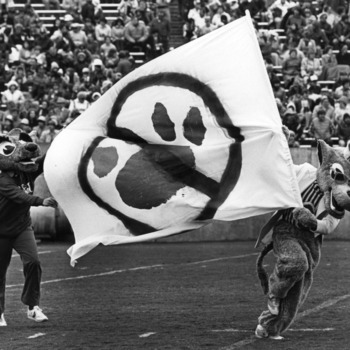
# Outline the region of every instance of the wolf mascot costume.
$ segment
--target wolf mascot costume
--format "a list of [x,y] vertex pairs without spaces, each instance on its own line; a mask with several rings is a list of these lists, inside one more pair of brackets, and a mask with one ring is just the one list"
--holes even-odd
[[[299,309],[305,300],[312,284],[314,272],[319,263],[323,236],[332,232],[337,226],[345,211],[350,211],[350,142],[346,148],[333,149],[321,139],[318,143],[318,154],[320,165],[318,169],[307,163],[295,167],[304,207],[278,211],[272,217],[262,230],[257,242],[257,247],[261,241],[267,243],[272,230],[272,236],[269,242],[262,251],[257,261],[257,270],[264,292],[268,297],[268,309],[260,315],[255,333],[257,337],[262,338],[268,337],[278,339],[283,338],[279,335],[291,325]],[[272,274],[268,276],[262,265],[264,256],[272,249],[277,260]]]
[[37,322],[47,321],[47,318],[39,307],[41,275],[41,267],[38,255],[34,234],[31,223],[30,212],[30,206],[56,206],[56,201],[52,198],[41,198],[32,194],[35,177],[41,173],[44,157],[40,157],[40,147],[34,143],[28,134],[24,133],[21,129],[13,129],[7,135],[0,134],[0,327],[7,325],[4,317],[6,273],[11,259],[12,249],[16,250],[22,259],[25,281],[21,301],[28,306],[27,317]]

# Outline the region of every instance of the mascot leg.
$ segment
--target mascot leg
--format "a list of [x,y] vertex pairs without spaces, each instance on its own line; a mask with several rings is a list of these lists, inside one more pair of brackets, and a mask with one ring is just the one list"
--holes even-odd
[[6,276],[7,270],[11,260],[12,250],[12,245],[10,240],[8,239],[0,239],[0,317],[4,312],[5,296]]
[[[313,276],[313,271],[318,264],[319,256],[319,246],[312,244],[308,244],[299,239],[306,233],[293,230],[295,235],[291,234],[289,224],[283,223],[277,225],[273,237],[273,241],[274,253],[277,259],[274,270],[269,279],[268,288],[266,291],[270,300],[274,300],[277,311],[270,307],[262,313],[258,320],[258,326],[256,330],[256,335],[261,338],[270,336],[277,339],[280,338],[280,334],[288,328],[292,324],[299,309],[305,300],[312,284]],[[307,242],[307,232],[305,236]],[[258,260],[260,265],[263,263]]]

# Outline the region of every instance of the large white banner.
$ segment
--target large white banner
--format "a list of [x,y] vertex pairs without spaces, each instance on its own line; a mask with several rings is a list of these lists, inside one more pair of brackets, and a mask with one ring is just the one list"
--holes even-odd
[[212,220],[234,220],[266,213],[279,209],[302,205],[288,146],[281,128],[281,122],[250,17],[246,16],[152,61],[129,74],[116,84],[76,120],[59,134],[48,151],[45,163],[45,176],[50,190],[63,209],[73,227],[76,243],[68,251],[73,262],[99,244],[115,244],[139,242],[198,228]]

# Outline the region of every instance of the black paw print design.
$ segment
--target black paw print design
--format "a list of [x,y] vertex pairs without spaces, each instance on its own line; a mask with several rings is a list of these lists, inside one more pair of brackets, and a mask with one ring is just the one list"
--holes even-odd
[[[164,204],[181,189],[188,186],[204,194],[210,199],[199,215],[194,220],[205,220],[213,218],[218,207],[223,203],[235,186],[239,178],[242,161],[241,143],[243,139],[239,128],[235,127],[216,95],[209,87],[198,80],[187,75],[176,73],[162,73],[141,78],[129,83],[119,94],[112,109],[110,117],[107,123],[107,134],[109,138],[121,140],[139,146],[140,150],[131,156],[119,172],[115,181],[115,186],[121,198],[125,204],[136,209],[149,210]],[[217,123],[232,140],[229,150],[228,162],[219,182],[196,170],[196,159],[191,147],[201,147],[206,137],[207,131],[199,108],[190,106],[182,124],[182,131],[184,138],[188,141],[188,145],[175,145],[171,144],[177,137],[175,125],[168,113],[166,106],[160,102],[155,102],[151,119],[154,131],[166,143],[158,144],[150,144],[142,137],[129,128],[117,126],[116,121],[126,100],[132,95],[142,89],[158,85],[163,86],[179,87],[198,95],[203,101],[215,118]],[[87,175],[87,166],[89,162],[93,162],[95,175],[102,178],[111,172],[118,163],[118,153],[115,147],[98,147],[105,137],[97,137],[84,156],[79,167],[79,178],[82,189],[97,204],[119,219],[135,235],[156,231],[154,228],[132,217],[127,216],[98,196],[89,183]]]

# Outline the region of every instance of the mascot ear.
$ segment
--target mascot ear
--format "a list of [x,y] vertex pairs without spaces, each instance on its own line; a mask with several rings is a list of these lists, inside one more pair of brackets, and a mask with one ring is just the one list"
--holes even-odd
[[329,150],[330,146],[327,145],[325,141],[321,140],[318,140],[317,146],[318,150],[318,156],[320,165],[322,165],[327,158],[329,154]]
[[7,135],[16,141],[20,141],[21,140],[27,142],[33,142],[32,138],[27,134],[28,133],[23,132],[23,130],[19,128],[13,128]]
[[21,132],[19,138],[20,140],[28,142],[33,142],[33,140],[27,133],[23,132]]
[[19,141],[20,139],[20,135],[22,131],[22,130],[18,128],[15,128],[11,130],[8,134],[8,136],[15,140],[15,141]]

